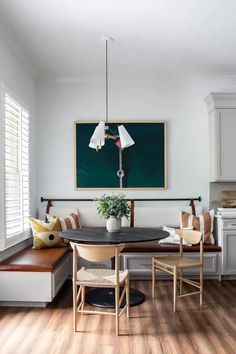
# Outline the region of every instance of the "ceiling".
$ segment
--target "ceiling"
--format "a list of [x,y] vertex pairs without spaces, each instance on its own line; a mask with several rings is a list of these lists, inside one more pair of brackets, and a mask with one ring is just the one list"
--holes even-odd
[[110,49],[111,74],[124,75],[151,75],[189,73],[214,74],[236,74],[236,0],[230,0],[132,0],[4,0],[0,0],[0,22],[1,36],[13,46],[15,51],[23,53],[34,66],[39,76],[44,77],[62,77],[74,78],[99,76],[104,73],[104,44],[99,39],[103,36],[111,36],[115,39]]

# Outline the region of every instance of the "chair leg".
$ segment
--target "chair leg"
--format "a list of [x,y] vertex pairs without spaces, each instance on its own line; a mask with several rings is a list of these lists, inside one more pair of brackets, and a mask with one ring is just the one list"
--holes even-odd
[[83,299],[81,299],[82,301],[81,311],[82,309],[82,315],[84,315],[83,311],[84,311],[85,297],[85,286],[82,286],[82,290],[81,294],[82,294],[81,298]]
[[174,312],[176,312],[176,308],[177,292],[177,267],[175,267],[174,270],[174,274],[173,289],[173,308]]
[[130,306],[130,295],[129,290],[130,292],[129,285],[129,275],[126,280],[126,286],[125,284],[126,288],[126,296],[127,312],[127,318],[129,318]]
[[116,316],[115,314],[116,322],[116,335],[119,335],[119,286],[116,286],[115,289],[115,308]]
[[152,259],[152,297],[154,300],[155,296],[155,289],[156,291],[155,286],[156,286],[155,284],[156,278],[155,280],[156,276],[156,272],[154,262]]
[[183,280],[182,282],[183,275],[183,271],[184,270],[180,269],[180,287],[179,292],[181,296],[183,292]]
[[203,266],[201,266],[200,269],[200,307],[202,307],[203,293]]
[[77,332],[77,283],[76,285],[74,281],[73,283],[73,319],[74,327],[74,331]]

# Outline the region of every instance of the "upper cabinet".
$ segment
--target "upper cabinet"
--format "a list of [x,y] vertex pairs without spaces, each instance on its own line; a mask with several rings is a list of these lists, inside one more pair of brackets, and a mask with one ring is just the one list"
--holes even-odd
[[210,178],[211,182],[236,182],[236,93],[211,93],[206,99],[205,101],[208,107],[209,119],[209,156]]

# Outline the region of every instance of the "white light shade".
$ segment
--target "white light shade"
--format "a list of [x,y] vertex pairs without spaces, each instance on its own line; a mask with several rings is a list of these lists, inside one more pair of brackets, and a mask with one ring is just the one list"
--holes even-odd
[[122,150],[123,149],[131,146],[135,143],[123,125],[119,125],[121,126],[118,126],[119,136]]
[[96,150],[101,148],[105,143],[105,123],[104,121],[100,121],[98,125],[95,129],[93,134],[90,140],[90,142],[89,147],[92,148],[96,149]]
[[89,147],[96,150],[101,149],[102,145],[101,146],[97,146],[90,142],[89,145]]

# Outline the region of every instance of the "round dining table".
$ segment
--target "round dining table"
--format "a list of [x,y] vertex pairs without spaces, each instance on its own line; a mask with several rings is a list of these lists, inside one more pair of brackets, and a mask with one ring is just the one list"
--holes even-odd
[[[105,227],[85,227],[83,228],[63,231],[59,234],[65,239],[75,242],[87,244],[98,244],[102,245],[113,244],[123,244],[145,242],[159,240],[169,236],[169,233],[158,228],[136,227],[122,227],[118,233],[112,233],[108,232]],[[87,292],[85,299],[88,304],[99,307],[108,308],[115,308],[115,298],[114,289],[102,288],[96,288]],[[130,287],[130,306],[140,305],[145,299],[145,295],[136,289]],[[111,268],[114,269],[114,257],[111,260]],[[122,305],[125,305],[125,299]]]

